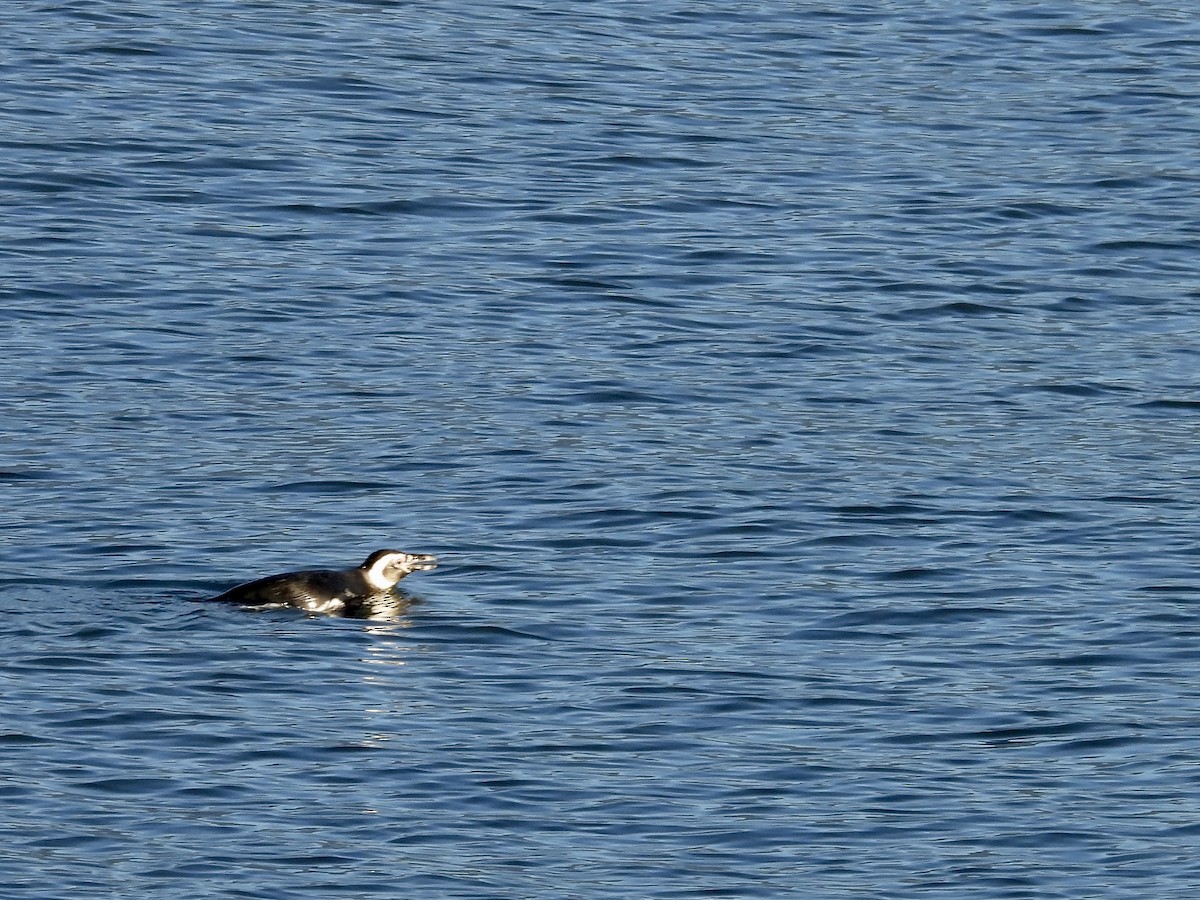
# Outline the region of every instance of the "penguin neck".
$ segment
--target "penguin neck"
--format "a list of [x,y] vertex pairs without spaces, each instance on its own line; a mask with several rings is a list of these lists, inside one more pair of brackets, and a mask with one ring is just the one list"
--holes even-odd
[[381,567],[377,566],[364,570],[360,569],[358,573],[360,576],[367,592],[384,592],[392,589],[397,582],[387,578],[382,574]]

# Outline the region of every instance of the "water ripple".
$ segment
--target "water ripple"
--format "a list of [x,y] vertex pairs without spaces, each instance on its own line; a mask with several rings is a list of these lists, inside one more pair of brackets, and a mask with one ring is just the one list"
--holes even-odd
[[[342,2],[302,8],[229,0],[189,8],[136,1],[11,4],[1,134],[0,369],[3,745],[0,794],[10,802],[0,872],[7,898],[100,895],[307,897],[862,897],[1191,897],[1196,717],[1196,312],[1197,25],[1189,11],[1163,4],[955,9],[591,3],[582,9],[514,4]],[[204,603],[235,580],[321,561],[353,564],[380,545],[431,549],[445,562],[389,607],[339,619]]]

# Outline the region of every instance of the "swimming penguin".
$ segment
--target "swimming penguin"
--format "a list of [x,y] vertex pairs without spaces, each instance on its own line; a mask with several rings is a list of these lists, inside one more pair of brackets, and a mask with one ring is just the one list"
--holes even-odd
[[438,562],[432,554],[412,554],[394,550],[380,550],[373,553],[358,567],[350,570],[311,570],[277,574],[240,585],[212,599],[254,606],[292,606],[309,612],[339,614],[371,603],[372,599],[389,593],[400,580],[412,572],[434,569]]

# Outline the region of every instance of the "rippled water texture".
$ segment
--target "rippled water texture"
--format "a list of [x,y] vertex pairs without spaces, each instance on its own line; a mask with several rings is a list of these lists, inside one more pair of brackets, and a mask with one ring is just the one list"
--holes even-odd
[[[1200,629],[1196,584],[1199,481],[1200,30],[1193,7],[1176,3],[561,3],[16,0],[5,5],[0,70],[0,603],[0,881],[8,898],[648,897],[1195,897],[1200,877]],[[202,602],[239,581],[295,567],[352,565],[380,546],[439,554],[441,568],[406,580],[407,601],[372,621],[252,611]]]

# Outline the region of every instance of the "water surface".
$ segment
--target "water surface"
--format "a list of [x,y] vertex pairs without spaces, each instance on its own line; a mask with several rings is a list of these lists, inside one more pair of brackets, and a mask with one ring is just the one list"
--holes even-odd
[[[0,867],[5,896],[328,897],[1194,897],[1200,748],[1196,592],[1200,398],[1198,323],[1200,32],[1191,10],[1172,3],[1012,4],[504,4],[28,2],[8,5],[0,111],[0,606],[3,610]],[[380,546],[438,553],[443,567],[404,582],[414,604],[376,621],[249,612],[200,602],[239,581],[300,566],[348,566]]]

